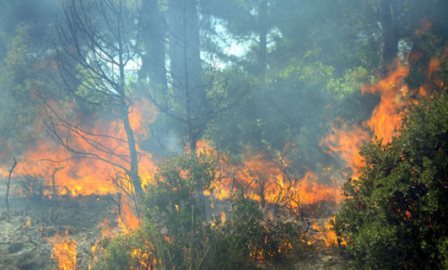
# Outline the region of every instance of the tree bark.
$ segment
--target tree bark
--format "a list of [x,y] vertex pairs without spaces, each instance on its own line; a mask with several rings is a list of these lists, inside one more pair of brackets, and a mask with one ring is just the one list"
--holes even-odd
[[139,168],[138,154],[135,141],[134,134],[133,130],[130,124],[129,117],[129,112],[127,104],[123,104],[122,113],[122,117],[128,143],[130,156],[130,166],[129,175],[133,184],[136,193],[139,194],[143,193],[143,190],[140,177],[139,172],[138,166]]
[[198,4],[196,0],[170,0],[168,8],[169,18],[170,61],[171,73],[173,80],[173,86],[177,94],[176,96],[179,102],[184,105],[185,120],[187,124],[189,145],[192,151],[196,151],[196,144],[202,135],[207,121],[207,100],[204,86],[201,81],[202,71],[200,53],[199,20],[198,11]]
[[[126,100],[125,85],[125,76],[123,59],[119,53],[119,61],[120,83],[119,87],[120,97],[120,103],[121,116],[127,138],[128,145],[130,158],[130,166],[129,175],[133,184],[136,193],[140,195],[143,191],[141,181],[139,176],[138,163],[138,153],[136,147],[135,139],[133,130],[130,124],[129,113],[129,105]],[[119,45],[120,49],[121,51],[121,45]]]
[[[139,163],[138,156],[133,129],[130,124],[129,113],[129,105],[127,94],[126,96],[125,81],[126,77],[125,72],[125,62],[123,58],[124,53],[123,42],[127,42],[124,40],[122,40],[122,32],[125,29],[121,29],[121,25],[119,23],[117,32],[118,38],[118,53],[119,81],[118,90],[120,98],[120,104],[121,116],[127,138],[128,145],[130,158],[130,164],[129,176],[132,182],[136,193],[139,194],[143,193],[142,185],[140,180],[138,167]],[[119,15],[118,15],[121,20],[122,13],[122,8],[120,4]]]
[[380,13],[380,17],[383,34],[382,55],[382,67],[384,68],[390,63],[394,60],[397,55],[398,51],[398,41],[399,41],[397,24],[396,20],[397,12],[396,0],[381,0]]
[[141,27],[142,35],[142,41],[144,45],[145,52],[142,58],[142,67],[139,75],[141,79],[149,78],[150,82],[151,91],[156,91],[166,95],[167,89],[166,51],[165,46],[166,29],[164,20],[157,0],[147,0],[143,2],[142,10],[143,11]]

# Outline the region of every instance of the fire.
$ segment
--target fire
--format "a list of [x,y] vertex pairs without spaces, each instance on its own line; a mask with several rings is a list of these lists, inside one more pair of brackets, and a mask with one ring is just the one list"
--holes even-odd
[[[36,143],[31,147],[19,158],[17,167],[14,172],[14,176],[31,176],[45,180],[42,195],[52,198],[56,196],[68,196],[72,197],[96,195],[117,195],[122,197],[117,223],[120,232],[128,234],[134,232],[140,225],[140,219],[135,215],[132,198],[133,188],[125,171],[129,163],[129,152],[126,140],[126,134],[121,120],[117,119],[93,118],[89,116],[84,119],[71,119],[72,115],[64,112],[71,111],[63,108],[68,104],[60,105],[54,102],[49,102],[51,109],[43,107],[42,114],[50,116],[47,120],[54,120],[54,126],[45,126],[43,122],[35,123],[33,128],[36,132]],[[143,186],[150,184],[157,168],[153,162],[151,155],[142,151],[138,143],[149,136],[148,124],[155,120],[156,113],[153,107],[146,103],[134,104],[129,116],[131,124],[134,130],[139,154],[139,172]],[[77,242],[66,235],[62,237],[58,234],[49,240],[53,245],[52,258],[56,260],[59,269],[76,269]],[[45,134],[45,128],[53,128],[57,133],[59,143],[49,136],[39,136]],[[107,236],[117,235],[107,224],[101,231],[100,239]],[[98,248],[97,243],[91,248],[94,258]],[[62,120],[66,118],[73,122],[70,126]],[[81,121],[89,124],[81,126]],[[2,157],[5,161],[8,157]]]
[[408,86],[404,84],[404,79],[409,75],[409,66],[397,62],[396,67],[389,75],[370,86],[365,86],[362,90],[363,93],[380,94],[381,99],[379,105],[374,110],[370,119],[364,123],[373,133],[375,137],[382,140],[386,144],[392,141],[394,136],[401,125],[403,116],[403,110],[412,103],[410,101]]
[[[85,121],[94,123],[84,128],[77,126],[81,120],[77,120],[71,126],[62,121],[55,122],[53,128],[57,133],[59,144],[47,136],[39,138],[34,147],[30,147],[27,152],[23,154],[19,161],[15,174],[19,176],[30,175],[44,178],[47,185],[44,195],[50,197],[57,195],[76,197],[80,196],[116,194],[121,192],[120,188],[124,188],[128,192],[133,190],[126,178],[124,169],[128,167],[129,152],[126,140],[126,136],[122,122],[118,119],[109,121],[104,119],[89,119]],[[149,132],[145,125],[155,120],[156,111],[146,103],[135,104],[129,115],[131,124],[138,142],[148,137]],[[141,146],[137,145],[140,156],[139,171],[143,184],[146,185],[150,183],[156,167],[152,161],[151,155],[140,150]],[[63,119],[67,117],[61,113],[65,111],[54,102],[50,102],[51,113],[48,108],[43,108],[44,112],[54,118],[48,118],[54,121],[57,114]],[[41,125],[36,124],[36,134],[45,133],[45,128],[42,122]]]
[[66,235],[64,236],[59,235],[59,233],[54,236],[54,237],[50,239],[50,242],[53,243],[52,258],[57,262],[58,270],[76,270],[77,248],[77,242],[74,240],[69,238],[66,231]]
[[312,239],[311,243],[316,243],[321,242],[326,247],[344,246],[346,245],[345,241],[343,241],[339,240],[333,228],[333,224],[335,219],[335,217],[331,217],[331,218],[327,220],[321,225],[316,221],[311,225],[312,230],[314,231],[315,235],[311,237]]
[[333,201],[339,204],[342,200],[342,194],[339,189],[339,188],[321,184],[318,183],[318,177],[312,172],[307,172],[304,177],[298,182],[297,189],[298,190],[297,194],[298,198],[296,199],[304,204],[314,204],[325,201]]
[[108,219],[104,219],[99,226],[100,232],[98,237],[94,244],[91,247],[91,253],[93,258],[92,259],[88,266],[88,269],[91,270],[93,265],[98,261],[98,254],[100,254],[104,251],[104,247],[103,247],[99,244],[106,239],[112,238],[116,236],[117,236],[118,232],[117,232],[116,228],[111,227],[111,226]]
[[268,204],[272,205],[279,204],[296,210],[299,205],[304,204],[310,205],[323,202],[334,202],[339,203],[342,198],[339,187],[319,183],[319,177],[314,173],[310,171],[305,173],[304,178],[299,178],[287,174],[286,168],[290,162],[284,159],[270,160],[266,158],[262,154],[246,155],[246,159],[241,163],[235,164],[231,164],[225,154],[217,154],[216,150],[204,141],[201,140],[199,149],[204,149],[210,155],[219,157],[219,169],[212,184],[212,189],[204,191],[204,195],[213,197],[219,200],[225,200],[230,199],[235,192],[242,191],[246,197],[260,203],[263,207]]
[[[45,133],[45,128],[54,128],[58,133],[59,144],[47,136],[38,138],[36,144],[28,149],[19,160],[17,168],[14,172],[14,176],[25,176],[30,175],[44,180],[43,193],[39,194],[50,198],[57,196],[68,196],[72,197],[96,195],[110,195],[121,194],[122,200],[120,204],[120,216],[116,219],[123,233],[132,233],[141,224],[138,218],[134,213],[132,200],[126,197],[133,197],[133,187],[125,170],[129,165],[129,152],[123,124],[119,119],[84,119],[88,126],[80,128],[81,119],[75,119],[71,126],[62,120],[56,121],[57,116],[62,119],[70,118],[70,115],[63,114],[64,110],[54,102],[50,102],[51,109],[42,108],[44,114],[50,115],[46,121],[54,121],[54,125],[45,127],[42,123],[35,123],[36,134]],[[149,137],[148,124],[155,120],[156,114],[155,110],[147,103],[134,104],[129,116],[131,124],[134,130],[140,157],[139,166],[139,173],[144,187],[152,182],[153,176],[156,169],[150,154],[143,152],[137,143]]]
[[262,155],[255,155],[244,162],[244,166],[238,175],[241,180],[248,188],[250,198],[258,201],[262,200],[271,204],[283,204],[288,203],[290,207],[295,208],[302,204],[313,204],[325,201],[339,201],[339,189],[328,185],[319,184],[317,175],[312,172],[306,172],[305,176],[301,179],[289,176],[286,172],[281,163],[265,160]]
[[147,270],[156,269],[156,268],[159,264],[159,262],[155,259],[153,255],[149,250],[153,250],[153,246],[150,242],[146,241],[145,242],[141,248],[136,248],[131,250],[130,253],[130,257],[137,261],[137,266],[133,266],[129,269],[134,270]]
[[0,168],[0,176],[4,177],[4,178],[8,176],[8,171],[3,168]]
[[127,234],[131,233],[140,227],[140,220],[134,213],[131,206],[132,204],[129,197],[125,196],[122,197],[121,205],[120,214],[117,218],[117,222],[122,233]]
[[338,153],[352,171],[352,178],[357,178],[359,175],[358,169],[362,167],[363,159],[359,152],[360,148],[367,142],[370,140],[370,136],[368,132],[361,127],[354,125],[353,126],[343,125],[341,129],[333,127],[333,133],[322,139],[321,144],[327,147],[330,153]]
[[[385,144],[390,143],[401,126],[403,115],[407,107],[414,103],[415,101],[409,88],[405,83],[405,79],[409,73],[409,66],[397,61],[394,68],[388,75],[371,85],[366,85],[361,89],[362,93],[380,94],[380,102],[372,113],[371,118],[359,125],[351,125],[343,124],[341,128],[334,128],[331,134],[321,140],[321,145],[328,149],[329,152],[338,154],[346,163],[348,167],[352,170],[352,174],[351,178],[356,179],[359,177],[359,170],[363,165],[363,160],[359,153],[362,146],[374,138],[381,140]],[[416,95],[426,96],[428,91],[422,86],[417,92]]]
[[227,219],[226,214],[226,212],[222,211],[221,214],[220,220],[222,225],[223,225],[225,224]]
[[427,77],[430,78],[432,77],[435,72],[439,70],[442,64],[442,63],[441,59],[437,57],[434,57],[430,60],[428,68],[428,72]]

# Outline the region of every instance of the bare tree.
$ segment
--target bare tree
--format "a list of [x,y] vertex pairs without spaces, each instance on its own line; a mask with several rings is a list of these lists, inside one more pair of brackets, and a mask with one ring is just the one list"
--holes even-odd
[[118,111],[118,115],[123,124],[127,139],[116,138],[127,143],[129,155],[125,157],[115,153],[118,158],[126,161],[126,167],[109,160],[103,160],[100,155],[93,153],[86,153],[69,145],[60,135],[60,127],[74,135],[85,139],[99,152],[112,154],[114,151],[101,143],[101,139],[105,136],[110,138],[110,134],[88,134],[81,128],[64,121],[51,110],[47,110],[51,115],[50,129],[61,144],[74,153],[91,158],[96,158],[125,170],[130,178],[137,193],[142,193],[142,187],[139,175],[139,158],[133,130],[130,123],[129,115],[133,105],[133,96],[131,91],[126,87],[129,71],[128,67],[133,65],[137,54],[138,34],[134,27],[136,19],[125,0],[68,0],[64,7],[64,21],[58,30],[59,64],[63,85],[79,99],[89,103],[107,105],[114,110]]

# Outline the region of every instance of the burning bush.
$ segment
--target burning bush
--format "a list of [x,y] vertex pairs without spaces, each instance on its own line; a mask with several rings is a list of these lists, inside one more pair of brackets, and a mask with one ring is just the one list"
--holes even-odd
[[376,269],[444,269],[448,268],[448,231],[446,225],[446,218],[448,214],[448,189],[447,185],[448,169],[448,95],[444,93],[425,101],[412,109],[401,130],[401,135],[393,139],[391,143],[384,145],[380,142],[372,143],[362,151],[366,166],[361,170],[360,181],[349,181],[344,188],[347,197],[336,219],[336,229],[339,235],[347,240],[347,250],[357,264],[363,268]]
[[149,187],[144,202],[144,222],[142,228],[132,235],[114,239],[107,249],[104,258],[96,265],[96,269],[249,269],[270,268],[275,264],[286,264],[294,261],[306,245],[301,225],[295,220],[283,221],[265,213],[257,201],[245,198],[242,194],[228,201],[212,201],[211,197],[203,196],[204,190],[208,190],[215,175],[215,163],[204,155],[185,155],[173,159],[162,166],[156,178],[156,184]]

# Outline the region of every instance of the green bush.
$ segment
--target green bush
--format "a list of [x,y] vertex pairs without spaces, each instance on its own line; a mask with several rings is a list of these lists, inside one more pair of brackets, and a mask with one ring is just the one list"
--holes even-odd
[[345,184],[344,190],[347,198],[337,216],[335,229],[339,235],[347,241],[347,252],[354,260],[355,266],[367,269],[445,269],[448,265],[447,254],[448,229],[448,95],[440,94],[412,108],[401,130],[401,135],[395,138],[390,144],[384,145],[380,142],[373,142],[361,151],[366,163],[359,181],[351,180]]

